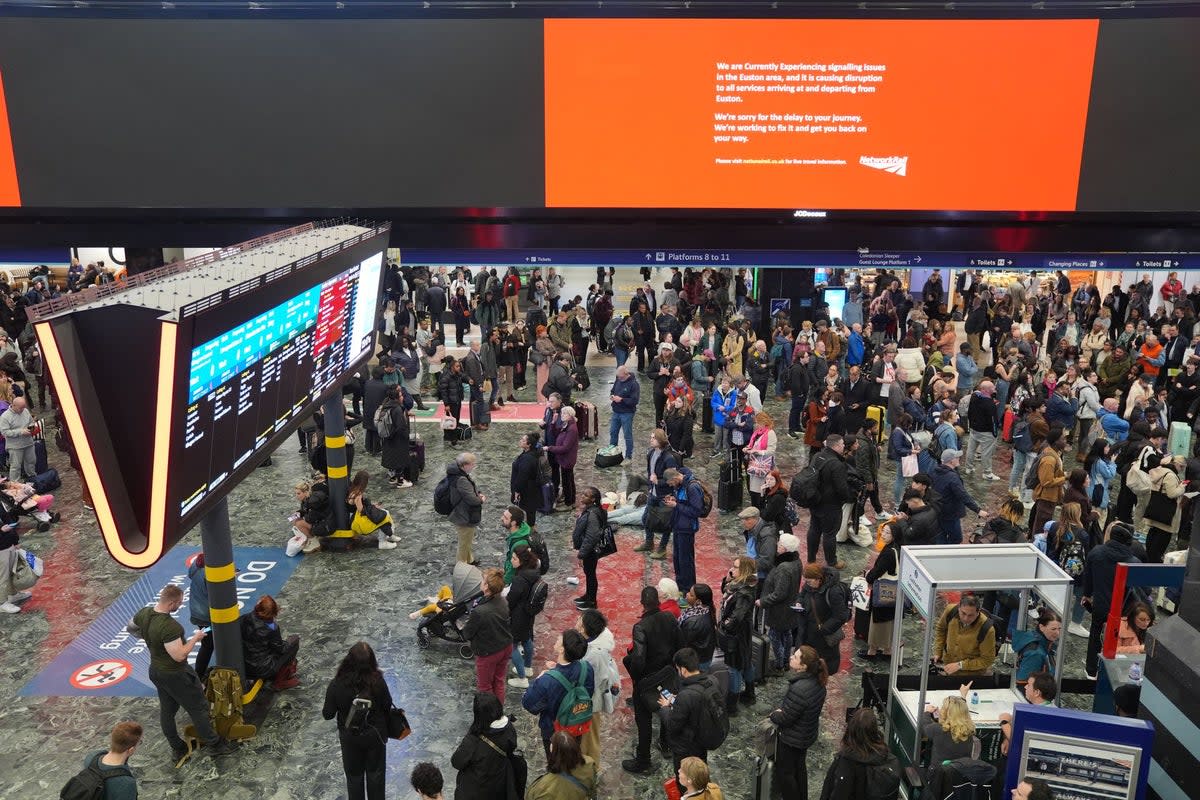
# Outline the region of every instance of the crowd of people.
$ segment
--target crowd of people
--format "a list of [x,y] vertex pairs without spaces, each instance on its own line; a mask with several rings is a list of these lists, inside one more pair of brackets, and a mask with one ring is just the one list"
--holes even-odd
[[[1032,542],[1075,580],[1074,602],[1064,617],[1044,608],[1029,630],[1012,619],[1014,594],[966,591],[937,614],[933,657],[939,671],[965,679],[992,674],[1002,643],[1018,653],[1016,677],[1032,703],[1054,700],[1056,655],[1064,631],[1088,637],[1084,671],[1093,678],[1118,562],[1161,561],[1176,537],[1187,538],[1199,506],[1186,498],[1188,482],[1200,476],[1191,436],[1200,402],[1200,287],[1185,295],[1173,274],[1157,290],[1148,278],[1104,294],[1058,276],[1025,276],[996,287],[979,271],[960,272],[951,306],[937,270],[923,287],[903,288],[901,277],[883,271],[870,283],[851,283],[840,318],[762,319],[745,271],[668,269],[660,291],[639,285],[625,314],[614,309],[613,271],[601,269],[586,296],[566,297],[561,274],[391,267],[387,272],[379,364],[361,385],[367,454],[380,455],[392,487],[409,488],[421,476],[409,448],[408,410],[434,395],[457,423],[468,396],[474,429],[487,431],[486,414],[528,392],[544,406],[541,424],[520,437],[507,499],[489,500],[474,481],[475,452],[458,450],[434,492],[434,505],[457,530],[457,563],[480,567],[479,592],[462,629],[477,670],[470,729],[453,756],[458,798],[581,798],[595,796],[605,716],[616,712],[625,691],[636,722],[636,746],[621,766],[636,775],[653,771],[654,726],[681,797],[721,798],[705,762],[723,744],[730,718],[755,702],[767,676],[787,675],[772,713],[775,776],[785,800],[808,797],[807,753],[822,727],[828,678],[843,669],[843,643],[852,614],[843,547],[862,547],[873,555],[861,573],[869,585],[896,579],[903,545]],[[353,716],[358,699],[388,710],[391,698],[369,645],[360,642],[349,651],[327,693],[324,716],[337,721],[350,797],[381,798],[387,721],[382,713]],[[617,361],[608,397],[608,445],[620,452],[645,500],[621,520],[599,486],[575,484],[584,416],[600,412],[575,402],[590,384],[586,364],[591,343]],[[636,527],[643,557],[669,561],[674,579],[639,588],[640,615],[621,654],[602,608],[633,602],[627,587],[602,593],[596,570],[614,527]],[[852,800],[898,771],[870,707],[855,711],[823,783],[822,800]],[[577,558],[584,580],[577,625],[555,633],[552,658],[535,667],[535,620],[546,605],[548,561]],[[735,512],[743,546],[724,574],[697,575],[696,534],[712,512]],[[976,757],[963,708],[951,700],[930,712],[926,732],[947,759]],[[506,706],[507,689],[519,690],[523,709],[537,717],[547,771],[532,781]],[[329,493],[319,480],[298,486],[297,530],[329,550]],[[890,660],[898,607],[895,601],[871,605],[861,657]],[[1155,611],[1135,596],[1122,611],[1121,652],[1138,652]],[[474,542],[483,520],[499,521],[506,534],[504,561],[481,565]],[[568,555],[553,551],[537,520],[561,512],[575,512]],[[443,782],[437,766],[421,763],[412,775],[421,797],[439,797]],[[366,471],[359,471],[348,515],[370,517]],[[769,641],[768,675],[755,674],[755,635]],[[776,459],[782,446],[799,453],[801,468],[787,476]],[[196,644],[172,628],[164,634],[167,656]],[[393,530],[373,527],[375,547],[395,546]],[[1020,797],[1049,797],[1041,782],[1023,782]],[[264,671],[276,675],[293,649],[276,652]],[[446,325],[452,323],[462,358],[447,354]],[[164,700],[163,729],[171,739],[175,704]]]

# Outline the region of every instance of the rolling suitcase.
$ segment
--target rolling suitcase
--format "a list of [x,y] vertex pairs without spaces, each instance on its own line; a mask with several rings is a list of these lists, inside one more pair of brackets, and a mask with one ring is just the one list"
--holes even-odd
[[752,800],[771,800],[774,781],[774,775],[775,761],[773,757],[767,757],[757,756],[754,763],[755,776]]
[[885,408],[881,406],[872,405],[867,407],[866,414],[868,418],[873,419],[878,423],[877,430],[877,439],[881,444],[885,438]]
[[740,510],[742,505],[742,475],[736,452],[731,450],[727,463],[722,465],[719,479],[717,497],[717,506],[719,511],[726,512]]
[[1169,431],[1168,448],[1171,455],[1186,458],[1191,457],[1191,449],[1192,429],[1186,422],[1172,422]]
[[765,635],[754,631],[751,635],[751,659],[753,678],[753,683],[763,683],[767,678],[771,647],[769,641]]
[[490,405],[486,397],[484,399],[470,402],[470,421],[472,426],[487,425],[491,425],[491,416]]
[[854,638],[862,641],[866,641],[869,633],[871,618],[871,613],[870,609],[855,608],[853,622],[854,634]]
[[714,657],[709,666],[708,672],[714,679],[721,696],[723,700],[728,697],[730,682],[730,672],[724,661],[723,657]]
[[576,413],[577,427],[581,440],[592,440],[597,438],[599,433],[597,407],[589,402],[581,401],[574,404],[574,409]]
[[696,402],[702,406],[702,418],[701,432],[711,434],[715,433],[713,418],[713,410],[711,404],[711,397],[708,393],[700,392],[696,392]]
[[1012,431],[1016,417],[1015,413],[1010,408],[1004,412],[1002,431],[1002,440],[1007,443],[1012,443]]
[[43,437],[39,436],[33,442],[35,458],[35,474],[40,474],[44,473],[49,469],[46,442]]
[[408,479],[415,483],[426,466],[426,458],[425,443],[419,440],[410,440]]

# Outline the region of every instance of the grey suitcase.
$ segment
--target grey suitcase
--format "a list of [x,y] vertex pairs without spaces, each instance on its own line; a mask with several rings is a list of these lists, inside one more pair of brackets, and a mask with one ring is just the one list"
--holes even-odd
[[759,756],[754,759],[754,786],[752,800],[772,800],[772,792],[774,780],[775,759]]
[[487,424],[491,425],[491,413],[489,401],[485,398],[482,400],[470,402],[470,419],[471,425],[475,426]]

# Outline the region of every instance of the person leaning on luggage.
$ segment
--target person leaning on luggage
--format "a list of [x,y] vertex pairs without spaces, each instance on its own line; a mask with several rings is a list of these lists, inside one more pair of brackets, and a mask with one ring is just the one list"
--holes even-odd
[[160,724],[177,763],[187,755],[189,748],[179,735],[175,719],[176,712],[182,707],[192,719],[202,744],[214,755],[223,755],[233,752],[232,743],[217,734],[209,715],[209,705],[201,681],[187,660],[194,647],[207,633],[198,629],[187,639],[183,639],[183,628],[172,616],[183,604],[184,591],[178,586],[170,583],[161,590],[157,604],[141,609],[133,618],[132,623],[145,641],[150,655],[149,677],[157,690],[160,707]]
[[996,656],[996,633],[991,620],[980,608],[980,601],[975,595],[964,594],[958,604],[948,607],[935,625],[934,662],[942,665],[945,674],[967,676],[990,675]]

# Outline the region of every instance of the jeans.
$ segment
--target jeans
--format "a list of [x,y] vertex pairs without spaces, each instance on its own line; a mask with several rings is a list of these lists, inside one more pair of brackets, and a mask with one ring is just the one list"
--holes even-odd
[[534,657],[534,640],[531,638],[523,642],[514,642],[513,648],[511,654],[511,661],[519,677],[525,678],[527,671],[531,671]]
[[361,735],[343,731],[340,735],[341,750],[343,767],[345,773],[349,800],[383,800],[385,795],[386,744],[376,729],[372,728]]
[[613,350],[616,362],[618,367],[626,363],[629,357],[629,351],[614,345]]
[[1009,490],[1023,490],[1025,474],[1030,464],[1035,460],[1033,453],[1026,453],[1013,448],[1013,462],[1009,478]]
[[685,593],[695,584],[696,580],[695,554],[694,549],[695,531],[674,531],[673,557],[676,580],[680,592]]
[[772,648],[774,667],[779,670],[786,670],[794,645],[794,630],[787,629],[768,628],[768,635]]
[[801,432],[801,418],[804,408],[806,402],[806,398],[793,394],[789,411],[788,428],[789,433]]
[[781,792],[782,800],[808,800],[808,781],[806,757],[806,751],[794,748],[777,739],[775,763],[776,767],[775,776]]
[[491,693],[504,703],[506,682],[505,673],[505,665],[510,659],[513,647],[510,645],[497,652],[487,656],[475,656],[477,691]]
[[1008,381],[1001,380],[997,380],[996,385],[997,389],[996,393],[997,413],[997,418],[996,422],[997,426],[1002,426],[1005,412],[1007,409],[1007,402],[1010,391],[1010,385]]
[[625,440],[625,457],[627,461],[633,457],[633,424],[634,412],[618,412],[614,411],[610,420],[609,438],[611,446],[617,446],[619,434],[623,432]]
[[596,602],[598,591],[598,583],[596,571],[599,558],[592,556],[581,559],[582,566],[585,577],[585,591],[584,596],[593,603]]
[[751,687],[756,677],[753,672],[753,666],[748,666],[742,671],[726,664],[730,674],[729,692],[730,696],[740,695],[743,691]]
[[727,450],[731,445],[731,441],[732,429],[722,426],[717,426],[715,430],[714,445],[714,453]]
[[895,507],[899,507],[902,499],[906,484],[909,479],[903,476],[903,471],[901,462],[896,462],[896,475],[893,490]]
[[968,469],[974,469],[975,465],[974,460],[975,455],[978,454],[982,462],[985,473],[990,474],[992,470],[992,464],[997,437],[992,433],[970,430],[964,460]]
[[940,531],[935,541],[936,544],[943,545],[954,545],[961,544],[963,540],[962,529],[962,522],[960,518],[947,518],[944,516],[939,519],[940,525]]
[[191,667],[184,665],[180,670],[169,672],[160,671],[151,666],[148,674],[157,691],[160,705],[160,723],[164,735],[173,749],[183,749],[185,744],[179,735],[175,718],[180,707],[189,715],[203,744],[212,743],[219,739],[210,719],[209,704],[202,685],[196,673]]

